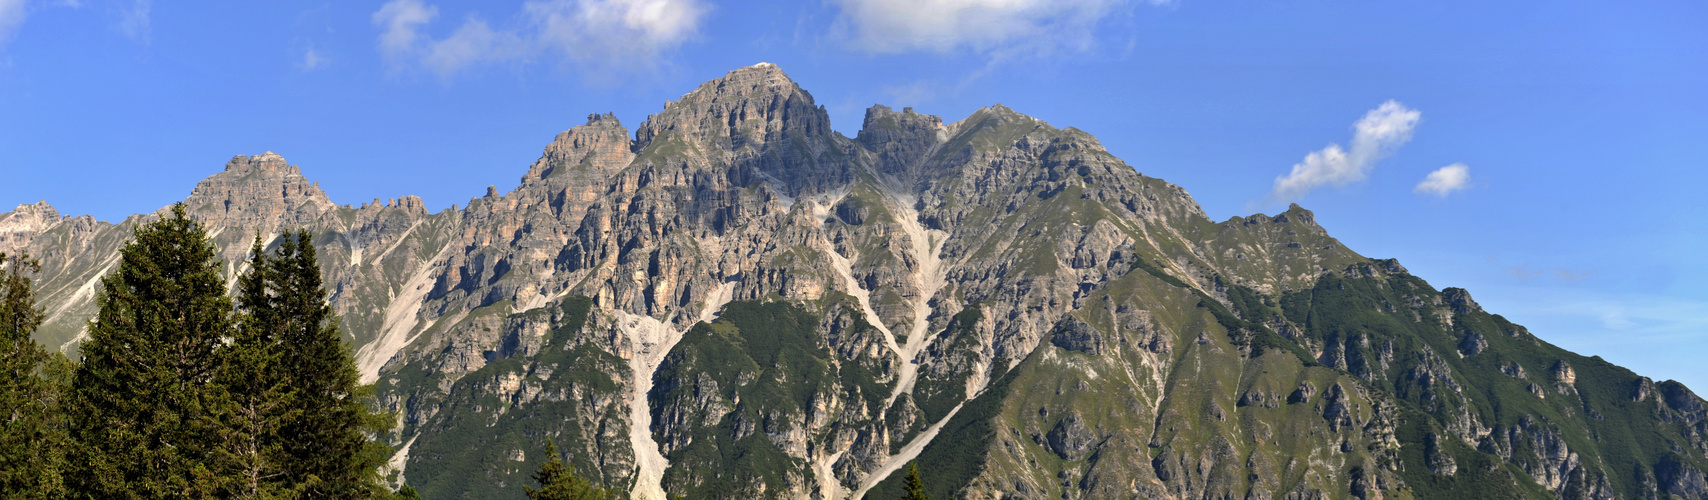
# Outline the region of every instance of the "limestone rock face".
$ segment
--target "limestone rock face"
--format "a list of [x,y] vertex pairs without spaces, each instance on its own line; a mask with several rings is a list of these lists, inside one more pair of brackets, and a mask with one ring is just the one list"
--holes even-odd
[[[594,114],[589,116],[586,123],[559,134],[546,149],[541,158],[532,165],[523,179],[523,184],[532,184],[552,177],[579,174],[576,179],[565,179],[564,187],[592,187],[629,164],[633,157],[627,130],[614,115],[608,113],[603,115]],[[591,201],[591,197],[583,195],[576,198],[587,198],[581,201]]]
[[1053,427],[1046,437],[1049,448],[1064,460],[1082,460],[1092,451],[1097,437],[1094,431],[1087,427],[1077,413],[1070,413]]
[[878,157],[879,163],[878,170],[883,173],[908,178],[918,177],[919,172],[909,170],[921,165],[921,158],[935,146],[945,141],[948,131],[940,117],[915,113],[912,108],[904,108],[903,112],[897,113],[887,106],[877,105],[868,109],[860,132],[857,137],[859,143]]
[[1067,350],[1081,352],[1091,355],[1103,354],[1106,346],[1100,334],[1090,325],[1076,319],[1069,318],[1059,323],[1052,338],[1052,344]]
[[1474,332],[1469,332],[1461,341],[1458,346],[1461,353],[1466,356],[1474,356],[1483,352],[1488,348],[1488,344],[1486,340],[1480,333]]
[[20,250],[28,248],[38,234],[60,223],[63,219],[59,212],[45,202],[45,200],[34,204],[20,204],[12,211],[0,216],[0,253],[15,254]]
[[835,157],[849,153],[831,129],[827,112],[775,65],[762,63],[729,72],[725,77],[707,82],[644,121],[635,132],[634,150],[679,154],[681,159],[731,167],[737,183],[746,184],[751,175],[777,181],[775,187],[791,195],[807,191],[822,191],[847,182],[849,173],[838,166]]
[[270,151],[256,156],[237,155],[226,163],[224,171],[199,182],[185,202],[205,224],[215,227],[303,227],[316,220],[321,213],[332,208],[333,204],[317,184],[303,177],[299,167],[287,164],[282,156]]
[[1443,296],[1455,313],[1462,314],[1476,312],[1482,312],[1482,307],[1472,299],[1468,291],[1461,288],[1448,288],[1443,290]]
[[[899,498],[899,469],[918,462],[934,498],[1453,498],[1499,490],[1544,498],[1700,498],[1708,463],[1708,409],[1689,389],[1559,349],[1479,306],[1462,289],[1437,290],[1393,261],[1364,258],[1338,242],[1303,207],[1212,222],[1184,189],[1141,173],[1106,151],[1095,137],[993,104],[957,121],[874,105],[854,139],[833,131],[822,105],[774,65],[760,63],[704,83],[629,130],[611,114],[597,114],[551,139],[514,188],[434,212],[413,196],[339,206],[276,153],[237,157],[194,188],[186,201],[236,275],[252,240],[299,228],[314,230],[326,280],[363,377],[402,425],[379,439],[396,449],[390,470],[431,498],[516,498],[552,437],[581,476],[640,498]],[[36,337],[74,355],[100,279],[145,213],[114,224],[59,214],[43,202],[0,214],[0,251],[23,250],[42,259],[41,299],[49,320]]]

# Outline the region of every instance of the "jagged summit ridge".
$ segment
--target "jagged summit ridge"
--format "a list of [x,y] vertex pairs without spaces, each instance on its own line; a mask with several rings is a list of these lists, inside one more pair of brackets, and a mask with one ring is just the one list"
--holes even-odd
[[226,163],[224,170],[199,182],[184,203],[205,222],[216,227],[251,227],[273,232],[281,227],[297,227],[309,224],[334,205],[317,183],[306,179],[298,166],[288,164],[281,155],[269,151],[259,155],[237,155]]
[[[275,171],[296,169],[296,167],[287,164],[286,160],[280,155],[270,150],[258,155],[236,155],[225,165],[225,171],[244,170],[257,170]],[[300,169],[296,172],[300,175]]]
[[65,218],[44,200],[31,204],[20,204],[13,211],[0,215],[0,253],[16,254],[19,249],[26,248],[34,239],[36,235],[58,224]]
[[[713,164],[725,165],[782,180],[783,187],[793,192],[812,184],[815,174],[825,174],[824,170],[799,170],[821,163],[820,156],[843,149],[831,128],[827,111],[775,65],[757,65],[732,70],[724,77],[709,81],[675,101],[666,104],[665,109],[647,118],[637,129],[634,149],[644,157],[649,149],[664,152],[686,151],[688,157],[698,157]],[[832,170],[837,167],[817,165]]]
[[544,180],[549,177],[574,171],[588,179],[580,184],[590,185],[602,181],[627,166],[634,157],[632,141],[628,137],[629,131],[613,113],[589,115],[586,123],[558,134],[521,180],[524,185]]
[[[512,193],[489,192],[463,208],[428,214],[414,197],[335,208],[278,155],[240,156],[196,188],[196,212],[236,263],[255,233],[299,223],[315,230],[323,268],[363,373],[404,425],[381,439],[398,451],[392,464],[428,497],[511,498],[541,454],[540,436],[554,436],[582,477],[644,498],[667,493],[696,498],[837,498],[898,496],[893,472],[917,460],[939,498],[1418,498],[1487,495],[1541,498],[1702,498],[1708,412],[1690,391],[1556,348],[1478,306],[1460,289],[1436,290],[1391,260],[1370,260],[1341,245],[1302,207],[1213,223],[1181,187],[1140,174],[1080,129],[1057,127],[996,104],[957,121],[875,105],[852,140],[830,131],[824,110],[778,68],[761,63],[707,82],[629,131],[611,114],[596,114],[552,139]],[[44,259],[51,341],[66,342],[93,310],[85,302],[131,228],[62,219],[27,245]]]
[[706,82],[677,100],[667,103],[664,110],[649,116],[636,131],[637,149],[644,148],[653,141],[669,136],[691,142],[709,141],[727,150],[738,150],[745,146],[758,147],[777,134],[796,131],[811,135],[827,134],[830,130],[828,114],[814,103],[813,98],[775,65],[765,64],[731,70],[726,76]]

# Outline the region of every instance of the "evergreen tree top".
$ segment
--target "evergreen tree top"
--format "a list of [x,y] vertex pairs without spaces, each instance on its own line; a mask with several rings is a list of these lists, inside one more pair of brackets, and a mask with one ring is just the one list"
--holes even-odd
[[929,498],[924,492],[924,486],[917,466],[917,462],[910,462],[905,482],[906,492],[905,500],[928,500]]
[[538,489],[524,487],[527,496],[532,500],[614,500],[616,495],[576,476],[563,461],[553,440],[548,438],[548,447],[546,452],[549,458],[533,476],[534,480],[542,486]]

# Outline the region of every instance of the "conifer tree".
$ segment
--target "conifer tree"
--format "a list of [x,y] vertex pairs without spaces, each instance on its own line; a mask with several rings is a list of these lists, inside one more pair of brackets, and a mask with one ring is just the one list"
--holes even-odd
[[548,438],[547,454],[549,458],[532,477],[541,486],[538,490],[525,486],[524,490],[530,500],[614,500],[615,496],[608,491],[576,476],[562,460],[554,442]]
[[422,500],[417,491],[411,486],[411,485],[405,484],[398,489],[393,498],[397,500]]
[[257,235],[250,254],[250,270],[239,277],[236,328],[229,344],[220,350],[221,363],[209,388],[209,424],[220,441],[210,457],[221,497],[250,499],[293,498],[302,493],[306,484],[292,483],[288,468],[290,460],[284,449],[291,438],[283,432],[297,414],[291,406],[296,395],[280,362],[284,349],[267,288],[273,280],[274,271]]
[[58,405],[59,390],[47,377],[55,359],[30,336],[43,321],[42,311],[35,305],[31,280],[25,273],[39,272],[39,264],[26,255],[10,256],[0,252],[0,498],[8,500],[59,498],[63,493],[61,474],[64,440]]
[[910,462],[908,472],[905,481],[906,495],[904,500],[928,500],[929,498],[924,492],[924,488],[916,462]]
[[101,279],[97,316],[87,326],[88,339],[82,344],[83,363],[73,378],[69,403],[70,432],[75,445],[70,447],[68,485],[74,497],[111,499],[178,498],[209,495],[219,482],[206,465],[209,451],[218,438],[206,433],[205,390],[219,367],[218,351],[232,330],[232,308],[215,251],[201,225],[188,218],[183,203],[172,206],[170,215],[135,229],[134,239],[123,247],[116,271]]
[[280,349],[275,363],[285,385],[293,391],[283,411],[288,418],[281,432],[289,438],[281,441],[288,483],[303,485],[307,498],[385,498],[391,495],[378,471],[390,455],[389,448],[369,440],[369,435],[389,429],[394,421],[390,415],[375,413],[370,406],[373,396],[372,387],[361,384],[354,361],[340,333],[337,318],[327,301],[311,233],[299,230],[281,238],[273,256],[253,259],[248,279],[239,290],[244,324],[273,335]]

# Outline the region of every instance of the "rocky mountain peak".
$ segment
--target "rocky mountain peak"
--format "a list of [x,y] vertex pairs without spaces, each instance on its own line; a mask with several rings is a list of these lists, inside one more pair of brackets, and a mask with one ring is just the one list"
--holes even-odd
[[1462,288],[1450,287],[1442,290],[1443,296],[1455,313],[1465,314],[1476,312],[1483,312],[1483,308],[1475,301],[1472,298],[1469,292]]
[[195,216],[210,227],[229,227],[273,228],[280,226],[303,226],[334,205],[317,184],[303,177],[298,166],[288,164],[281,155],[269,151],[259,155],[237,155],[227,162],[224,170],[199,182],[185,202]]
[[540,159],[530,166],[529,172],[522,177],[522,185],[528,185],[556,175],[574,171],[588,179],[602,180],[627,165],[634,157],[628,135],[629,131],[613,113],[589,115],[586,123],[558,134],[552,143],[547,146]]
[[65,218],[44,200],[33,204],[20,204],[11,212],[0,214],[0,253],[13,254],[30,243],[37,234],[61,222]]
[[856,138],[865,148],[879,155],[881,172],[897,176],[906,173],[909,166],[917,164],[919,159],[933,147],[946,141],[949,136],[949,129],[943,125],[942,117],[915,113],[911,107],[905,107],[899,114],[887,106],[875,105],[867,110],[862,128]]
[[586,126],[609,126],[622,127],[619,119],[612,113],[608,112],[602,115],[597,113],[589,114]]
[[639,152],[658,141],[679,141],[731,152],[747,148],[757,151],[787,135],[810,137],[828,137],[831,133],[828,113],[820,106],[816,105],[811,95],[794,82],[774,64],[761,63],[730,71],[723,77],[706,82],[676,101],[667,103],[663,111],[647,118],[636,132],[635,151]]
[[53,207],[44,200],[31,204],[20,204],[11,212],[0,214],[0,227],[10,227],[20,224],[44,223],[49,224],[57,222],[64,217]]
[[998,103],[976,110],[961,120],[949,125],[950,129],[957,129],[968,126],[974,126],[984,122],[1029,122],[1048,126],[1044,121],[1016,111],[1004,105]]
[[1278,222],[1284,222],[1293,221],[1308,226],[1320,228],[1315,219],[1313,212],[1300,206],[1296,203],[1291,203],[1288,210],[1276,216]]
[[235,155],[225,166],[225,172],[239,172],[260,171],[269,172],[290,171],[295,172],[297,167],[289,165],[282,156],[269,150],[259,155]]

